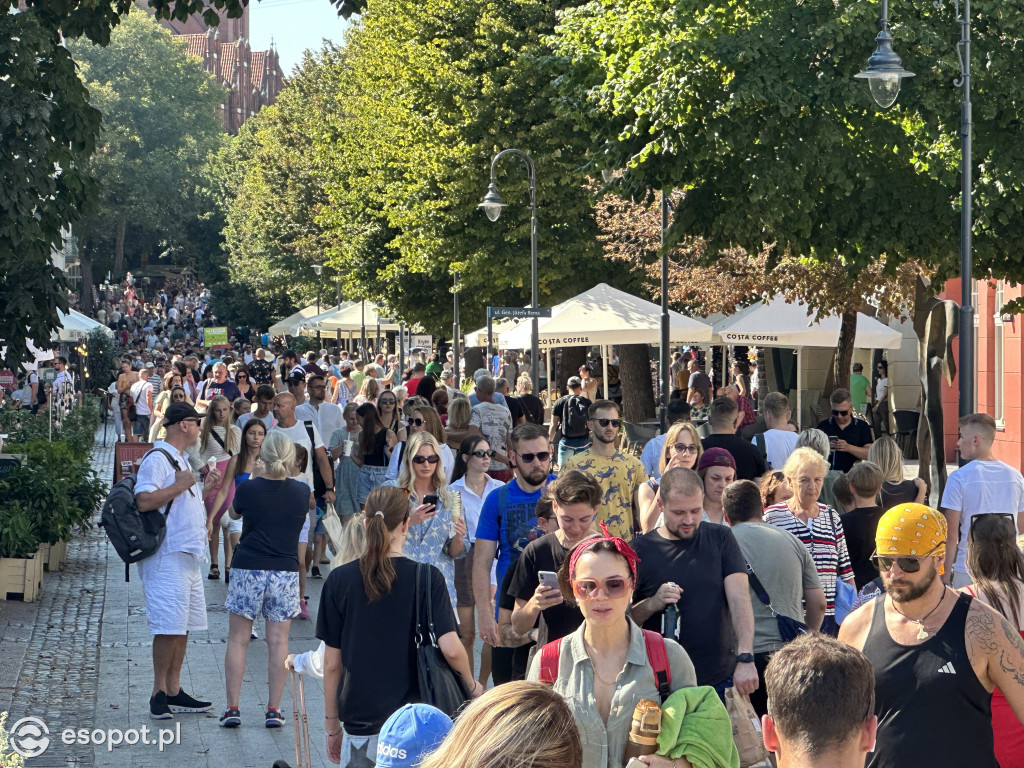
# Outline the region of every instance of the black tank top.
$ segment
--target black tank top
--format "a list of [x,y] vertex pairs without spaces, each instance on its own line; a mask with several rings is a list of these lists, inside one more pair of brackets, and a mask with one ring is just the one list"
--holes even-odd
[[374,434],[373,449],[373,453],[364,453],[364,460],[363,462],[365,466],[388,466],[388,460],[385,453],[387,429],[380,429]]
[[871,626],[863,651],[873,665],[876,679],[876,710],[879,720],[876,748],[870,757],[869,768],[909,768],[916,766],[935,768],[998,768],[994,753],[991,713],[991,695],[980,682],[970,663],[964,637],[966,620],[972,597],[962,593],[939,632],[915,647],[900,645],[893,640],[886,625],[884,610],[885,595],[876,598]]

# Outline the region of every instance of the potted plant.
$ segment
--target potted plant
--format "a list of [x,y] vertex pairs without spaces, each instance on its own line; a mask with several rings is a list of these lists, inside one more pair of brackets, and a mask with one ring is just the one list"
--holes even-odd
[[12,595],[30,603],[35,600],[41,587],[43,567],[42,558],[39,554],[39,540],[35,534],[33,524],[29,516],[18,503],[5,500],[0,506],[0,599],[6,600]]

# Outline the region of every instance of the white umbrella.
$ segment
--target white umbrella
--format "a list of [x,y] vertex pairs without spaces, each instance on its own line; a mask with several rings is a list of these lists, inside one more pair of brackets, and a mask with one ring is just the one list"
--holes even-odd
[[400,331],[400,325],[385,315],[384,311],[375,303],[367,301],[357,301],[342,306],[341,310],[334,310],[303,321],[299,324],[299,333],[314,334],[318,331],[331,333],[335,332],[360,331],[362,327],[375,330],[380,319],[380,331]]
[[297,336],[299,332],[299,324],[304,321],[318,314],[318,308],[316,304],[312,304],[287,317],[270,326],[268,333],[272,336]]
[[58,310],[60,328],[50,336],[53,341],[71,342],[83,340],[96,329],[102,330],[107,335],[113,338],[113,331],[97,321],[71,308],[71,310],[66,314]]

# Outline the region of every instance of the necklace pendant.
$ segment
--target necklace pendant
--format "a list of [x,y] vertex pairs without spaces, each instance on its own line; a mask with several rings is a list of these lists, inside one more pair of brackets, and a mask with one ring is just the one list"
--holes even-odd
[[922,625],[917,635],[917,640],[923,640],[929,638],[929,632],[925,629],[923,625]]

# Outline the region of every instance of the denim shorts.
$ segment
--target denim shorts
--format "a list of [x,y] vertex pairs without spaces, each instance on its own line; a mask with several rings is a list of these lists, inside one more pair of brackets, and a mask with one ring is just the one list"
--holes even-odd
[[260,615],[267,621],[285,622],[290,620],[299,614],[300,608],[298,572],[263,570],[252,570],[233,567],[225,606],[229,612],[254,620]]

